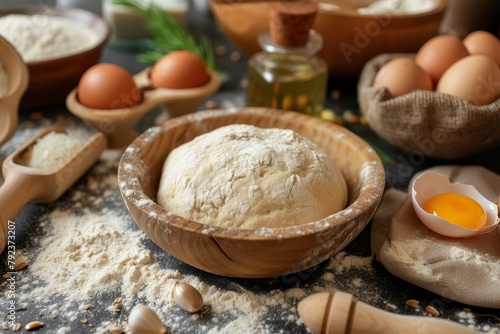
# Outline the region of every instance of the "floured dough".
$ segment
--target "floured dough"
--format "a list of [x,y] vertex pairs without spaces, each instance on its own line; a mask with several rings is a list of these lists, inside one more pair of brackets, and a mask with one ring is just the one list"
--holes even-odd
[[318,220],[343,209],[347,201],[347,187],[341,172],[326,155],[315,145],[291,130],[281,129],[264,129],[249,125],[238,124],[222,127],[197,137],[193,140],[178,147],[169,154],[163,166],[158,195],[158,204],[177,215],[200,223],[228,227],[253,229],[263,227],[282,227],[302,224]]

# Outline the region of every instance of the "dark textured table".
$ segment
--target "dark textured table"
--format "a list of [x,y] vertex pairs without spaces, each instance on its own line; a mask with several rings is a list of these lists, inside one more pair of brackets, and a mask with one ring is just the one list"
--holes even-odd
[[[433,305],[440,313],[440,317],[456,321],[482,332],[491,333],[500,332],[500,311],[469,306],[446,299],[392,276],[383,266],[372,259],[370,248],[370,225],[342,252],[314,268],[286,276],[266,279],[239,279],[216,276],[195,269],[166,254],[143,235],[140,239],[141,247],[155,259],[147,268],[157,268],[155,272],[172,275],[172,279],[183,280],[201,286],[211,294],[200,313],[192,315],[172,304],[171,297],[159,294],[156,299],[146,294],[124,292],[125,278],[118,279],[115,286],[101,291],[97,285],[95,295],[82,298],[68,297],[69,291],[65,282],[49,294],[42,288],[48,284],[57,285],[58,281],[46,282],[36,275],[36,268],[31,266],[48,245],[44,242],[53,232],[51,228],[56,213],[109,218],[115,216],[123,220],[123,224],[135,237],[141,233],[129,215],[121,197],[115,177],[120,151],[109,152],[66,193],[57,202],[45,204],[32,203],[26,206],[14,221],[16,230],[15,246],[17,253],[27,258],[28,266],[9,277],[5,274],[2,279],[0,307],[4,332],[12,331],[8,315],[15,315],[14,323],[20,323],[22,333],[27,322],[38,320],[45,324],[37,332],[44,333],[108,333],[111,327],[117,326],[125,329],[128,314],[135,304],[144,303],[156,308],[170,333],[308,333],[307,329],[297,316],[296,303],[306,295],[316,291],[339,289],[350,293],[371,305],[390,312],[412,315],[425,315],[425,305]],[[228,53],[216,57],[217,63],[227,76],[219,92],[208,98],[220,107],[242,106],[245,102],[245,92],[240,83],[246,76],[246,58],[243,54],[240,60],[231,59],[230,53],[237,50],[221,35],[210,14],[191,11],[189,16],[190,30],[197,35],[201,33],[209,35],[214,45],[225,45]],[[392,158],[385,163],[387,186],[405,190],[410,179],[416,172],[429,167],[450,162],[425,158],[418,152],[405,152],[393,147],[373,133],[367,125],[346,122],[345,126]],[[88,127],[69,113],[63,104],[46,109],[21,111],[18,131],[0,150],[0,158],[3,159],[39,129],[57,123],[87,131]],[[329,93],[326,107],[341,116],[347,109],[358,115],[355,81],[337,81],[331,78],[328,92],[339,91],[334,100]],[[119,64],[135,74],[146,66],[136,61],[136,54],[107,47],[102,60]],[[451,163],[462,165],[481,165],[500,174],[499,148]],[[158,122],[163,112],[159,107],[146,114],[137,129],[143,131]],[[1,255],[0,273],[12,272],[7,266],[7,253]],[[418,309],[404,304],[408,299],[416,299],[421,303]],[[138,282],[148,288],[148,278],[139,274]],[[56,263],[45,263],[47,271],[55,270]],[[232,304],[224,307],[224,297]],[[79,287],[75,282],[74,291],[79,293]],[[33,291],[39,291],[40,296],[33,296]],[[200,105],[200,110],[207,109],[206,105]],[[143,270],[138,263],[137,271]]]

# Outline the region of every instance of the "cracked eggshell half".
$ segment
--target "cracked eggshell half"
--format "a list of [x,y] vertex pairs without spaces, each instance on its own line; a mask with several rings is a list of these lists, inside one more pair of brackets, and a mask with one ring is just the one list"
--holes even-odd
[[[498,212],[498,206],[484,197],[474,186],[467,184],[450,182],[448,176],[434,172],[429,171],[423,173],[414,180],[411,187],[411,196],[414,209],[417,215],[424,225],[433,231],[443,236],[455,238],[462,238],[490,232],[496,229],[499,223]],[[428,213],[423,209],[425,203],[433,197],[445,193],[451,193],[464,195],[474,200],[484,209],[486,216],[486,223],[483,228],[475,229],[470,229],[451,223],[444,219],[436,215]]]

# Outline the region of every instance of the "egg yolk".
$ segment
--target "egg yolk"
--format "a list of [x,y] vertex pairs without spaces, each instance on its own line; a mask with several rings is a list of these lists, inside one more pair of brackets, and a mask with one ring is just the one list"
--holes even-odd
[[485,211],[481,205],[474,200],[464,195],[451,193],[444,193],[433,197],[424,204],[423,208],[427,213],[436,215],[451,223],[470,229],[478,229],[484,227],[487,219]]

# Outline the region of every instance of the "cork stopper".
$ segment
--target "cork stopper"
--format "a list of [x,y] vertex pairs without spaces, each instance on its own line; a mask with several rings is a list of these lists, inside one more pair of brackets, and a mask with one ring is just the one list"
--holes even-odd
[[313,25],[318,8],[317,3],[310,1],[283,1],[279,2],[274,2],[270,4],[269,15],[269,31],[271,39],[275,44],[288,47],[299,47],[304,45],[308,42],[309,32]]

